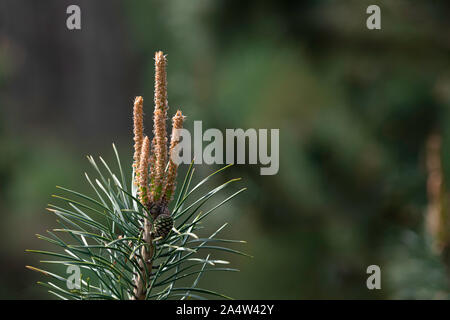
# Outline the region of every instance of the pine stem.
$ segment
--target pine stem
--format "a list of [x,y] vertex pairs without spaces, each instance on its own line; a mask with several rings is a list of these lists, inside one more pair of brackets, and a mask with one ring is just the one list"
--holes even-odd
[[134,300],[145,300],[150,283],[150,279],[152,268],[152,261],[154,250],[153,239],[151,231],[152,227],[150,219],[147,215],[144,224],[144,234],[143,239],[145,243],[141,250],[142,259],[139,260],[139,265],[141,273],[137,275],[135,281]]

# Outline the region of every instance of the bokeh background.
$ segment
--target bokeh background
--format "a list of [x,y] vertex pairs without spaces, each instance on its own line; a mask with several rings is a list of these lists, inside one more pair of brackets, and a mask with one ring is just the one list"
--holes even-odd
[[[92,172],[85,155],[101,155],[112,163],[114,141],[125,163],[132,164],[132,99],[137,95],[144,95],[147,129],[151,126],[154,51],[161,50],[168,54],[169,105],[171,115],[179,106],[188,117],[187,128],[192,128],[193,120],[203,120],[203,128],[280,128],[280,170],[276,176],[259,176],[259,166],[240,165],[232,167],[211,183],[212,187],[234,176],[244,179],[223,194],[224,198],[244,185],[249,189],[217,212],[209,225],[216,228],[228,220],[227,237],[248,240],[248,244],[238,247],[255,258],[232,257],[232,265],[242,270],[237,274],[212,274],[202,279],[202,287],[217,289],[238,299],[447,299],[450,292],[446,245],[446,179],[450,174],[450,19],[450,4],[446,1],[269,1],[185,0],[157,1],[1,0],[0,11],[0,299],[47,299],[53,297],[35,283],[42,275],[25,269],[25,265],[39,265],[39,256],[24,253],[25,249],[44,249],[48,245],[34,236],[56,226],[54,217],[44,211],[58,185],[89,193],[83,172]],[[434,172],[443,184],[432,194],[426,142],[442,140],[442,151],[434,147],[436,159],[442,159],[442,170]],[[82,13],[82,30],[70,32],[66,27],[66,7],[78,3]],[[371,4],[380,5],[382,30],[371,31],[366,28],[366,7]],[[373,264],[381,266],[382,290],[366,289],[366,267]],[[432,229],[426,227],[433,205],[442,213]],[[198,166],[197,181],[218,167]],[[220,196],[209,205],[220,202]]]

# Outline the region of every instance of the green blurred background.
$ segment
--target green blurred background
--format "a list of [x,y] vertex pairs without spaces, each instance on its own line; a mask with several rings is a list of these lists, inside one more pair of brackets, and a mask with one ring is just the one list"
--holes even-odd
[[[145,96],[146,128],[151,126],[154,51],[161,50],[168,54],[168,70],[170,115],[180,107],[187,116],[187,128],[192,129],[194,120],[203,120],[203,128],[280,128],[280,170],[276,176],[259,176],[259,166],[236,165],[211,183],[211,187],[232,177],[243,177],[242,181],[224,193],[223,198],[245,185],[249,189],[218,211],[209,225],[216,228],[228,220],[227,237],[245,239],[249,243],[238,248],[254,255],[253,259],[231,257],[233,265],[242,271],[237,274],[211,274],[202,280],[203,287],[216,289],[236,298],[249,299],[396,299],[403,298],[444,299],[449,297],[449,275],[442,257],[432,249],[433,238],[426,232],[427,176],[425,161],[425,143],[431,133],[442,134],[444,175],[448,177],[450,120],[450,3],[445,1],[262,1],[195,0],[145,1],[1,0],[0,8],[0,299],[46,299],[52,297],[35,283],[41,275],[25,269],[25,265],[37,265],[40,257],[24,253],[26,248],[43,249],[48,245],[34,236],[56,226],[55,218],[44,211],[58,185],[89,193],[83,173],[91,171],[85,155],[102,156],[111,163],[114,155],[110,143],[115,142],[124,161],[130,166],[132,154],[132,100],[137,95]],[[81,6],[82,28],[79,32],[66,29],[66,9],[71,3]],[[382,290],[367,290],[366,267],[373,264],[381,266]],[[370,31],[366,27],[366,9],[372,3],[381,7],[381,30]],[[196,181],[219,167],[204,165],[197,168]]]

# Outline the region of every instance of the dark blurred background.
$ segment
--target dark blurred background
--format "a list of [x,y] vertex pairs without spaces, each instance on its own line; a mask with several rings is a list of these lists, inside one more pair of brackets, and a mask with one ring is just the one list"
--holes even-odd
[[[242,270],[239,274],[211,274],[201,281],[203,287],[217,289],[236,298],[249,299],[396,299],[400,298],[447,299],[450,294],[445,232],[448,228],[444,205],[441,209],[439,236],[427,227],[427,210],[431,205],[427,168],[427,141],[433,136],[442,138],[442,182],[450,173],[450,112],[450,4],[446,1],[273,1],[153,1],[1,0],[0,9],[0,299],[38,299],[51,298],[45,289],[35,284],[41,275],[25,269],[25,265],[37,265],[40,257],[24,253],[26,248],[41,249],[47,245],[34,236],[56,226],[55,220],[45,209],[57,184],[88,193],[83,173],[90,170],[86,155],[103,156],[111,163],[114,155],[110,143],[115,142],[126,165],[132,164],[132,100],[137,95],[145,96],[146,128],[151,126],[153,92],[154,52],[161,49],[168,54],[168,71],[170,116],[179,106],[187,116],[187,128],[192,128],[193,120],[203,120],[203,128],[280,128],[280,170],[276,176],[259,176],[259,166],[234,166],[217,179],[217,184],[237,175],[243,179],[227,193],[245,185],[249,189],[219,211],[210,222],[213,228],[230,221],[226,237],[246,239],[249,243],[239,248],[253,255],[253,259],[232,257],[232,264]],[[71,3],[81,6],[81,30],[71,31],[66,28],[66,9]],[[381,267],[382,290],[368,290],[366,268],[373,263]],[[372,3],[381,7],[381,30],[368,31],[366,9]],[[196,174],[197,181],[217,167],[202,165]],[[448,197],[443,183],[437,198],[445,204]]]

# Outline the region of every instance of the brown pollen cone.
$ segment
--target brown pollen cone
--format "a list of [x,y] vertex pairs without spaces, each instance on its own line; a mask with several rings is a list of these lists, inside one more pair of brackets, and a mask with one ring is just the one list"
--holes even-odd
[[178,166],[173,160],[174,152],[176,151],[175,148],[178,144],[180,140],[180,135],[179,130],[183,128],[184,117],[179,109],[172,119],[172,131],[170,149],[170,153],[168,170],[166,183],[164,191],[164,201],[170,202],[174,193],[176,186],[176,182],[177,170]]
[[149,172],[149,187],[147,191],[147,195],[150,203],[154,202],[154,197],[153,195],[155,191],[154,190],[154,184],[156,171],[155,168],[156,161],[155,150],[156,138],[154,137],[151,143],[151,154],[149,162],[150,169]]
[[[133,160],[134,158],[133,167],[136,173],[139,168],[139,163],[140,159],[143,140],[143,97],[139,96],[135,98],[133,111],[134,137],[134,155]],[[137,183],[137,178],[134,182]]]
[[166,130],[167,108],[167,82],[166,65],[167,61],[161,50],[155,54],[155,95],[154,100],[155,104],[154,115],[154,131],[155,143],[154,147],[155,157],[154,190],[154,195],[155,201],[159,200],[164,184],[164,173],[167,161],[167,134]]
[[140,160],[140,165],[138,171],[139,176],[138,191],[140,201],[143,205],[147,205],[148,201],[147,195],[148,181],[148,167],[149,163],[150,143],[149,139],[146,135],[143,142],[141,155]]

